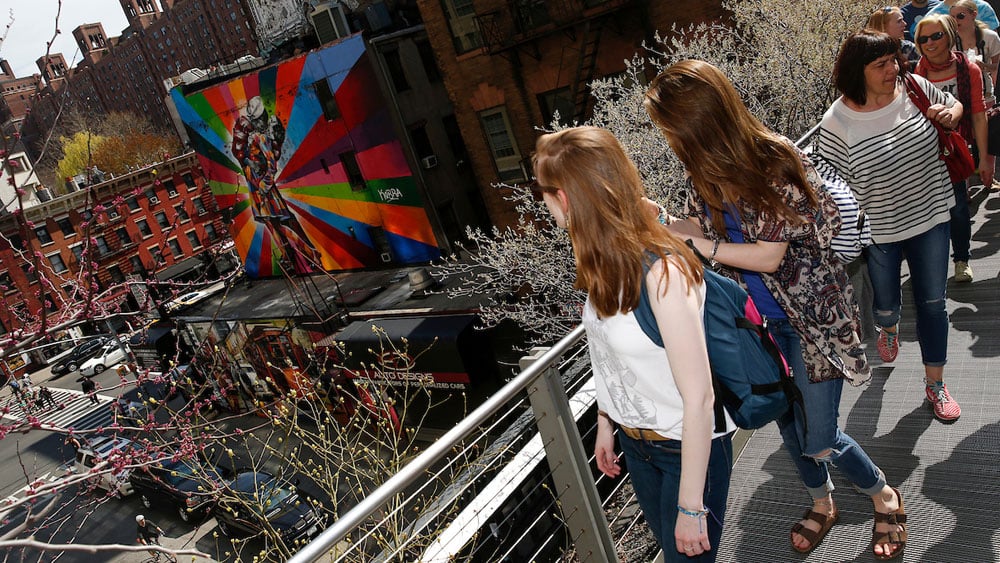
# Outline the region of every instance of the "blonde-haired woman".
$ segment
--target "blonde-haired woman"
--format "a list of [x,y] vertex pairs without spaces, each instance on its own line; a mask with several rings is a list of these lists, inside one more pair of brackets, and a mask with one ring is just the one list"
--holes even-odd
[[685,60],[670,66],[654,79],[646,93],[645,108],[689,173],[688,220],[672,223],[671,228],[687,233],[698,250],[744,284],[791,367],[796,385],[803,395],[805,414],[794,408],[777,420],[783,441],[813,502],[803,519],[791,528],[790,539],[794,550],[804,553],[814,550],[838,519],[829,468],[834,465],[861,491],[871,497],[875,510],[873,553],[879,559],[895,558],[903,552],[906,536],[902,498],[862,448],[838,427],[839,405],[844,379],[858,386],[870,377],[870,369],[860,344],[858,310],[847,274],[833,253],[830,242],[841,225],[835,202],[826,191],[817,189],[821,181],[810,163],[790,141],[769,131],[747,110],[732,84],[719,69],[703,61]]
[[[588,293],[583,315],[595,378],[599,413],[595,454],[599,470],[613,478],[621,473],[614,449],[614,425],[620,426],[619,439],[640,505],[667,561],[714,561],[724,519],[732,458],[731,432],[736,429],[727,415],[725,432],[714,433],[713,392],[702,322],[705,288],[701,263],[680,239],[662,227],[643,202],[644,191],[639,172],[611,133],[596,127],[577,127],[539,137],[533,158],[534,172],[541,194],[557,226],[569,230],[577,269],[576,287]],[[656,322],[665,341],[660,348],[644,334],[633,313],[639,303],[642,284],[647,289]]]
[[904,59],[907,63],[907,70],[912,70],[921,56],[913,42],[906,39],[905,34],[907,27],[903,14],[899,7],[893,6],[885,6],[874,11],[869,18],[866,28],[883,32],[900,41],[900,49]]

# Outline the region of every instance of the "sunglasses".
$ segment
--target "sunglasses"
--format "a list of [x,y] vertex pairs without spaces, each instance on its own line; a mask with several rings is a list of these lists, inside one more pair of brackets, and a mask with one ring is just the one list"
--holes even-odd
[[967,16],[972,15],[966,12],[961,12],[952,16],[958,20],[962,20],[966,19]]
[[921,45],[925,44],[931,40],[938,41],[944,37],[945,33],[940,31],[926,36],[917,36],[917,43]]
[[893,6],[886,6],[881,10],[884,11],[882,12],[887,14],[892,12],[894,8]]

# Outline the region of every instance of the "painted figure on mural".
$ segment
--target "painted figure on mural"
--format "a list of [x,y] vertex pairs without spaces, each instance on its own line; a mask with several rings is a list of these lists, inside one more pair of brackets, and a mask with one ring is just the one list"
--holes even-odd
[[276,116],[269,116],[261,98],[257,95],[248,101],[245,115],[240,116],[233,128],[232,152],[242,167],[250,195],[251,208],[255,221],[263,224],[282,248],[283,258],[290,260],[295,273],[308,273],[319,269],[320,256],[294,214],[290,210],[277,185],[278,163],[285,138],[285,127]]

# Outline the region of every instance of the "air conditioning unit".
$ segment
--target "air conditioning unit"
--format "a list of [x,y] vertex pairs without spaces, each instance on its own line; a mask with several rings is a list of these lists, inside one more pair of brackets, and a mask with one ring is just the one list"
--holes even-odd
[[52,195],[49,189],[44,187],[40,187],[35,190],[35,193],[39,201],[44,203],[49,201],[52,199]]
[[160,201],[158,197],[157,196],[153,196],[148,198],[148,200],[150,204],[158,204]]
[[108,211],[108,215],[109,219],[113,220],[119,218],[119,214],[117,210],[118,209],[113,208]]
[[167,193],[170,198],[174,198],[178,196],[180,194],[175,190],[171,190]]
[[438,162],[436,155],[429,155],[421,159],[422,164],[425,169],[429,169],[433,168],[437,166]]
[[343,6],[338,2],[324,2],[310,12],[310,19],[319,42],[323,44],[345,37],[351,33]]

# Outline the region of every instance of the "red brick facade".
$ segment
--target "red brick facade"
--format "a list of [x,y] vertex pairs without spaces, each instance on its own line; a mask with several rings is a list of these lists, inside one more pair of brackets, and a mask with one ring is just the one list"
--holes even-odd
[[579,118],[588,114],[585,92],[580,86],[593,79],[625,71],[624,61],[640,51],[642,41],[651,40],[656,30],[667,31],[673,26],[721,18],[721,0],[553,0],[545,2],[534,0],[418,0],[418,5],[442,72],[492,223],[501,226],[515,225],[517,218],[513,210],[491,184],[503,180],[508,183],[524,182],[530,171],[527,161],[539,133],[535,128],[546,123],[553,109],[562,107],[561,116]]
[[[39,298],[43,277],[58,294],[48,309],[57,315],[60,302],[80,302],[82,297],[71,293],[79,287],[86,256],[86,231],[92,240],[89,261],[96,263],[97,293],[113,286],[133,274],[145,278],[182,260],[199,254],[221,242],[228,234],[194,152],[127,175],[109,180],[24,210],[30,228],[22,230],[12,214],[0,219],[0,292],[4,298],[0,305],[0,323],[6,331],[22,328],[24,318],[35,319],[42,305]],[[41,255],[41,268],[37,272],[10,247],[20,245],[23,250]]]

